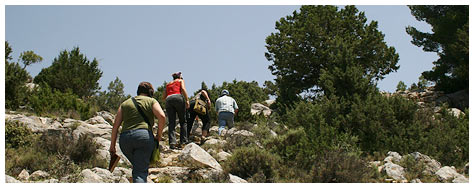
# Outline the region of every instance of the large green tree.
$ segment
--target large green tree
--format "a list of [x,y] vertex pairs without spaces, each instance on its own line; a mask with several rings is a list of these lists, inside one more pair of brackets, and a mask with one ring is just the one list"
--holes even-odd
[[52,64],[50,67],[42,69],[40,73],[35,77],[34,82],[39,83],[43,82],[49,85],[51,88],[66,92],[67,89],[71,89],[73,93],[83,98],[86,97],[91,96],[97,92],[100,88],[98,81],[102,77],[102,72],[98,66],[98,62],[95,58],[90,62],[85,55],[81,53],[79,47],[75,47],[70,51],[65,50],[61,52],[58,57],[54,59]]
[[[359,12],[355,6],[347,6],[340,10],[335,6],[302,6],[299,11],[294,11],[292,15],[287,16],[276,22],[276,28],[278,32],[272,34],[266,38],[268,52],[264,53],[268,61],[274,62],[269,66],[272,74],[276,76],[275,83],[278,89],[277,103],[292,104],[303,96],[308,97],[315,97],[322,93],[329,94],[343,95],[360,90],[357,83],[362,82],[374,85],[377,80],[383,79],[385,75],[398,69],[397,63],[399,58],[393,47],[388,47],[384,39],[384,34],[377,30],[378,25],[376,21],[367,22],[364,12]],[[340,77],[332,76],[335,71],[339,75],[354,75]]]
[[11,55],[12,51],[11,47],[7,41],[5,41],[5,107],[9,109],[15,110],[21,105],[26,103],[27,89],[26,89],[25,85],[30,77],[29,73],[16,62],[11,62],[12,58]]
[[98,97],[97,102],[100,108],[100,110],[105,110],[113,113],[117,113],[116,112],[122,102],[131,97],[130,95],[125,95],[124,90],[124,85],[121,80],[117,77],[116,76],[115,80],[110,82],[108,87],[108,91],[106,91],[100,92]]
[[411,26],[406,27],[406,31],[412,38],[412,43],[417,46],[422,47],[424,51],[437,53],[440,58],[432,63],[435,65],[432,70],[423,72],[423,75],[427,80],[436,82],[436,89],[448,92],[453,92],[469,88],[469,6],[465,5],[461,6],[447,5],[434,6],[428,5],[420,6],[409,6],[412,14],[419,21],[424,21],[432,26],[431,32],[422,32]]

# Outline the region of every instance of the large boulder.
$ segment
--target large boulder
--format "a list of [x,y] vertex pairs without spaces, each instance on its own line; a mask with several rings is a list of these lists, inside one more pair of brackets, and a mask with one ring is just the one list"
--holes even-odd
[[210,139],[206,141],[205,141],[204,145],[217,145],[222,146],[226,144],[228,142],[224,140],[221,140],[212,138]]
[[437,176],[439,181],[444,182],[448,182],[448,180],[451,180],[458,179],[457,182],[465,180],[463,178],[464,176],[460,174],[456,171],[455,167],[453,167],[445,166],[441,168],[435,173]]
[[404,178],[405,171],[404,173],[404,168],[399,165],[389,162],[387,163],[385,163],[383,167],[383,172],[385,172],[389,178],[390,177],[394,179],[394,180],[401,181],[406,180],[405,176]]
[[272,111],[270,108],[262,104],[258,103],[255,103],[251,104],[251,112],[249,112],[253,115],[257,115],[262,114],[267,117],[270,115],[271,115]]
[[254,133],[251,132],[246,130],[237,130],[233,128],[228,131],[227,132],[225,136],[226,136],[226,140],[229,144],[237,146],[241,146],[244,145],[249,144],[251,138],[255,136]]
[[182,153],[179,157],[179,159],[185,163],[185,165],[189,166],[193,168],[213,168],[218,170],[222,170],[222,168],[220,164],[208,153],[200,147],[194,143],[190,143],[184,147]]
[[31,130],[35,133],[41,133],[46,131],[50,129],[58,129],[62,128],[62,124],[55,122],[53,123],[52,119],[50,118],[42,118],[34,116],[27,116],[20,114],[6,114],[5,116],[5,120],[8,121],[17,121],[19,122]]
[[422,172],[425,174],[433,175],[434,174],[441,168],[441,164],[437,161],[433,159],[432,160],[429,156],[419,153],[420,152],[415,152],[410,154],[415,160],[423,163],[425,167],[425,170]]

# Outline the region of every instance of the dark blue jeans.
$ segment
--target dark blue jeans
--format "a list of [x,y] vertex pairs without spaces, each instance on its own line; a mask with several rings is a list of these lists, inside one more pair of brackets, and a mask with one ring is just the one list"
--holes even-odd
[[137,130],[132,130],[121,133],[119,141],[120,147],[122,152],[133,165],[132,175],[134,183],[146,183],[147,181],[148,171],[150,160],[153,150],[155,146],[154,137],[152,132],[146,129],[135,129]]

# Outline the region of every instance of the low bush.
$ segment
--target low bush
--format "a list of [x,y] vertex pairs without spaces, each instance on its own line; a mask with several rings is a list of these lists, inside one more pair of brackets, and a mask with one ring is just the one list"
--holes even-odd
[[311,172],[312,178],[312,182],[329,183],[333,182],[340,183],[342,182],[347,183],[366,182],[368,178],[368,174],[370,169],[363,160],[362,160],[357,156],[352,155],[342,150],[334,150],[330,151],[327,151],[322,155],[318,157],[313,166]]
[[274,169],[277,169],[280,163],[279,157],[267,151],[257,147],[244,147],[237,149],[233,152],[232,156],[225,161],[223,167],[225,172],[232,174],[252,182],[274,182],[276,173]]
[[73,140],[71,132],[56,132],[51,132],[42,134],[44,135],[33,137],[35,138],[30,145],[23,145],[17,148],[9,147],[6,148],[6,173],[13,176],[17,176],[24,168],[31,173],[37,170],[42,170],[49,173],[54,178],[58,179],[67,175],[71,175],[69,181],[76,182],[81,169],[91,168],[95,167],[106,168],[108,164],[106,160],[97,158],[97,149],[99,146],[94,142],[90,136],[80,136],[79,140]]
[[26,126],[21,123],[17,121],[6,121],[5,124],[5,140],[6,148],[12,148],[27,147],[31,145],[32,145],[36,135],[29,129]]
[[69,90],[64,93],[58,90],[50,88],[47,84],[42,84],[37,90],[33,92],[29,99],[29,104],[35,112],[40,116],[48,116],[55,115],[64,116],[76,119],[81,119],[83,120],[88,119],[92,116],[91,105],[78,98],[73,92]]

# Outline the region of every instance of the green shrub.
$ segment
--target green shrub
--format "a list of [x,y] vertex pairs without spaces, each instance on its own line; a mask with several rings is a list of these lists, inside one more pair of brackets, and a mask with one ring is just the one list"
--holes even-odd
[[51,89],[47,84],[42,84],[39,89],[33,92],[29,98],[30,104],[33,109],[38,115],[42,116],[55,114],[72,118],[85,120],[91,117],[93,113],[91,110],[91,105],[87,103],[80,99],[69,90],[63,93],[55,89]]
[[60,178],[71,174],[69,181],[76,182],[82,169],[98,167],[102,168],[106,168],[108,164],[106,160],[97,158],[97,149],[99,146],[94,142],[90,136],[82,136],[77,140],[73,140],[71,132],[56,131],[52,131],[45,133],[40,137],[35,137],[34,143],[29,146],[24,146],[16,148],[6,147],[6,173],[13,176],[17,176],[24,168],[30,172],[41,170],[48,172],[54,178]]
[[13,148],[26,147],[30,146],[33,142],[35,136],[31,130],[21,123],[17,121],[6,121],[5,124],[5,143],[7,148]]
[[30,76],[28,72],[24,69],[17,63],[11,62],[5,62],[5,107],[9,109],[16,110],[20,105],[24,105],[26,103],[26,99],[28,95],[27,93],[28,91],[25,85],[27,81]]
[[247,180],[254,182],[274,182],[275,170],[278,166],[280,162],[278,156],[276,156],[267,151],[257,147],[242,147],[244,148],[235,149],[231,157],[227,159],[223,166],[225,172],[230,173]]
[[342,150],[333,150],[331,151],[326,151],[323,155],[319,156],[315,163],[311,172],[312,178],[312,182],[326,183],[335,182],[354,183],[359,182],[363,182],[367,179],[368,175],[369,169],[364,161],[363,161],[357,156],[352,155]]

